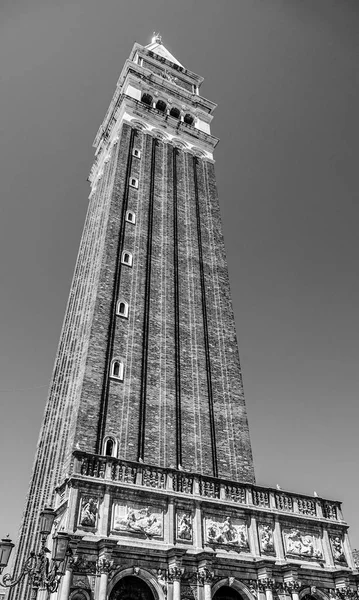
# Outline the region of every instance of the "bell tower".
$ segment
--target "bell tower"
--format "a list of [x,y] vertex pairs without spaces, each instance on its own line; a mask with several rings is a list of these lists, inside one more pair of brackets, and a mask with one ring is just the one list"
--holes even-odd
[[[273,600],[273,594],[284,594],[287,600],[329,600],[329,589],[355,581],[346,525],[338,502],[256,486],[215,177],[214,151],[218,141],[210,132],[215,104],[200,94],[202,78],[184,67],[164,46],[156,33],[148,47],[136,43],[121,72],[110,106],[94,140],[95,159],[89,178],[91,188],[88,211],[63,326],[21,530],[15,567],[18,573],[39,537],[39,511],[50,502],[57,512],[53,533],[64,532],[70,536],[73,552],[60,587],[51,600],[211,600]],[[28,598],[26,579],[13,592],[13,598]],[[323,589],[318,597],[312,591],[317,586]]]

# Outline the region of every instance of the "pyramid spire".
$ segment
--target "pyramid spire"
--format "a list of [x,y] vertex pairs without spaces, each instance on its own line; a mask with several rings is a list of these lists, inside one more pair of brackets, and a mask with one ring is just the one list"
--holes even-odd
[[162,42],[162,37],[159,33],[153,32],[151,43],[146,46],[146,49],[150,50],[156,54],[175,64],[179,65],[180,67],[185,68],[165,47]]

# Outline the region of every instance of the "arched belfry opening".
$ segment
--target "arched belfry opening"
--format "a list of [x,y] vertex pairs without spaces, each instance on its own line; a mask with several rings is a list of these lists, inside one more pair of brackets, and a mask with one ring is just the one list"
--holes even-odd
[[119,580],[111,592],[108,600],[157,600],[148,584],[140,578],[135,576],[126,576]]
[[244,600],[244,596],[241,595],[237,590],[232,587],[228,586],[221,586],[215,593],[213,597],[213,600]]

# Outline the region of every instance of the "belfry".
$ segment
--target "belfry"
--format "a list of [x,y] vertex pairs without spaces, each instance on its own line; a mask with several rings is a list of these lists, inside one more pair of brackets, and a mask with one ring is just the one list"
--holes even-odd
[[[39,513],[48,504],[57,512],[51,536],[64,532],[69,535],[72,554],[52,600],[277,600],[352,600],[357,577],[340,502],[256,485],[214,170],[214,151],[218,140],[210,133],[215,104],[200,95],[203,78],[186,69],[165,47],[156,33],[148,46],[135,44],[121,72],[109,109],[95,138],[95,159],[89,178],[91,186],[89,206],[64,321],[16,554],[15,569],[19,574],[27,556],[40,540]],[[26,600],[31,593],[25,577],[12,592],[13,599]]]

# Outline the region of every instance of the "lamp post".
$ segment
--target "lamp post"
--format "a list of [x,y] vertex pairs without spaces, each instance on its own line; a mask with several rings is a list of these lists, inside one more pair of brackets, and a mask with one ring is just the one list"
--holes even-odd
[[[38,553],[31,551],[23,566],[19,575],[15,577],[9,573],[5,574],[0,581],[1,586],[10,588],[18,585],[23,578],[28,575],[32,588],[32,592],[31,596],[32,600],[36,600],[39,588],[43,588],[52,593],[57,591],[61,578],[65,572],[68,559],[72,553],[71,549],[69,548],[70,536],[63,532],[57,533],[53,538],[53,546],[51,563],[47,555],[52,553],[46,546],[46,540],[51,531],[55,517],[55,511],[51,508],[45,507],[40,514],[40,525],[41,547]],[[0,541],[0,574],[7,565],[14,545],[9,538]]]

